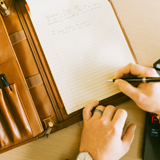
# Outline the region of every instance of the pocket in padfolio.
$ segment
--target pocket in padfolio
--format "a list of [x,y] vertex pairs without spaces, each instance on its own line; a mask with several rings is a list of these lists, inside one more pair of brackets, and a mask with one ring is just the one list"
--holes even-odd
[[[0,148],[1,146],[0,150],[4,149],[11,146],[22,142],[33,137],[32,131],[28,121],[28,119],[24,109],[23,103],[21,100],[19,93],[15,84],[9,86],[4,88],[5,92],[4,94],[1,88],[0,91]],[[6,96],[4,99],[4,95]],[[11,90],[10,88],[11,86]]]

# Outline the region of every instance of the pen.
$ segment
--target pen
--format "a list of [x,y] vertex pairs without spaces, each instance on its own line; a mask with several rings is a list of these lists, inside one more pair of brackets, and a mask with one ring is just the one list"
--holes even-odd
[[3,86],[5,87],[9,87],[12,92],[12,89],[5,75],[6,74],[0,74],[0,78],[2,81]]
[[[119,78],[128,82],[141,82],[145,83],[154,82],[160,82],[160,77],[145,77],[141,78]],[[116,79],[109,79],[111,80],[107,80],[110,82],[115,82]]]

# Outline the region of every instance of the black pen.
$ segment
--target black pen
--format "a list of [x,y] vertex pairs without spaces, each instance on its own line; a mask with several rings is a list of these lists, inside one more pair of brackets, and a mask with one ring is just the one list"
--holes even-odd
[[[160,82],[160,77],[145,77],[141,78],[119,78],[128,82],[141,82],[145,83],[154,82]],[[111,80],[107,80],[110,82],[115,82],[116,79],[109,79]]]
[[12,92],[12,89],[5,75],[6,74],[0,74],[0,78],[2,81],[3,86],[5,87],[9,87]]

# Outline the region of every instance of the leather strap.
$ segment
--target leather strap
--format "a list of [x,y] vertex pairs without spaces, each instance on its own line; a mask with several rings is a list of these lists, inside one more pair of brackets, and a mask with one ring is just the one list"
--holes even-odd
[[78,123],[78,122],[83,120],[82,115],[82,109],[81,112],[73,117],[72,117],[68,119],[63,122],[56,124],[54,124],[54,126],[52,130],[52,133],[67,127],[76,123]]
[[14,45],[26,39],[27,39],[23,30],[21,30],[19,31],[14,33],[10,35],[10,39],[12,43],[12,45]]
[[41,84],[43,84],[42,78],[41,78],[40,74],[36,74],[38,75],[35,75],[26,79],[27,84],[29,89],[30,89]]

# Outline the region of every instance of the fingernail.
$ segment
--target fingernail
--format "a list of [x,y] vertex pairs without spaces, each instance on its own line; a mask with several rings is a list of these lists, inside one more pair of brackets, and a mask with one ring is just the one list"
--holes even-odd
[[118,88],[120,86],[121,82],[120,78],[119,80],[118,78],[115,82],[115,84]]

